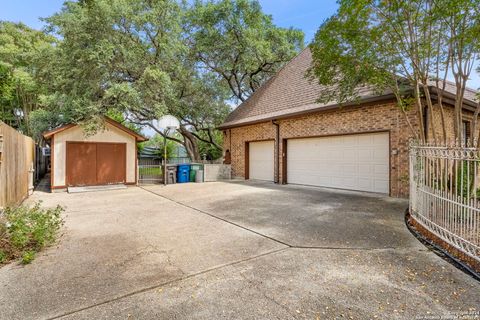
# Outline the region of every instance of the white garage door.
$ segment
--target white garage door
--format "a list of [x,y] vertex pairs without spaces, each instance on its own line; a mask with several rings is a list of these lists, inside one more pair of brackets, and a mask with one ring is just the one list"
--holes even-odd
[[249,142],[249,179],[261,180],[274,181],[274,141],[263,141],[261,142]]
[[383,193],[389,193],[389,133],[373,133],[371,134],[360,134],[317,138],[291,139],[287,141],[287,183],[329,187]]

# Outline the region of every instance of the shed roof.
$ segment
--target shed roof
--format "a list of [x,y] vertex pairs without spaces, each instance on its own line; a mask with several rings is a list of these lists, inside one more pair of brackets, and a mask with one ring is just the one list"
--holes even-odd
[[[326,103],[318,103],[318,99],[321,93],[326,87],[321,85],[316,81],[309,80],[306,76],[306,72],[310,68],[312,61],[312,55],[310,49],[307,47],[282,68],[279,72],[257,90],[245,101],[229,114],[225,121],[220,127],[222,129],[289,117],[301,114],[309,113],[351,105],[394,98],[392,91],[386,91],[380,94],[377,93],[373,86],[367,86],[360,88],[358,93],[359,97],[357,101],[347,104],[341,104],[337,101],[333,101]],[[471,105],[475,105],[475,96],[477,92],[471,89],[467,89],[465,93],[465,102]],[[445,95],[454,96],[456,87],[452,82],[446,82]]]
[[[134,136],[137,142],[141,142],[146,141],[149,139],[139,134],[120,123],[108,117],[104,117],[105,122],[106,122],[115,127],[125,132],[130,135]],[[67,124],[51,130],[43,133],[43,137],[48,140],[49,139],[56,134],[76,126],[79,124]]]

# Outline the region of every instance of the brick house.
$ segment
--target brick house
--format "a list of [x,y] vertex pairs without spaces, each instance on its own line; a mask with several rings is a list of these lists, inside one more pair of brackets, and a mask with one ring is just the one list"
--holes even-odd
[[[277,183],[319,186],[383,193],[395,197],[408,197],[408,144],[413,135],[406,121],[407,116],[416,130],[419,126],[415,112],[410,110],[405,116],[397,106],[393,94],[387,92],[381,95],[375,94],[367,88],[360,92],[360,97],[357,103],[340,105],[334,102],[326,104],[316,103],[322,88],[317,82],[312,82],[305,78],[305,74],[311,63],[311,52],[307,48],[294,58],[247,100],[235,109],[220,127],[224,135],[224,151],[231,160],[232,177],[273,181]],[[464,126],[468,136],[471,119],[476,106],[475,99],[476,92],[470,89],[465,92]],[[440,118],[438,110],[433,110],[433,121],[439,123],[428,123],[429,117],[425,117],[424,122],[428,135],[442,130],[439,126]],[[445,111],[445,115],[448,137],[453,136],[453,108],[449,107]],[[448,83],[444,97],[445,103],[452,102],[454,87]]]

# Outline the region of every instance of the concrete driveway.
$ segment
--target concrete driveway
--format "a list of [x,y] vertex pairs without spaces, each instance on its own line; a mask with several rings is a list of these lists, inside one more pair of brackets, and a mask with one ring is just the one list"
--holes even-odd
[[31,201],[41,199],[47,207],[59,203],[67,207],[64,234],[57,245],[46,250],[30,265],[11,264],[0,269],[0,319],[217,319],[283,319],[287,318],[328,319],[417,319],[445,316],[479,315],[480,297],[480,284],[427,250],[404,227],[403,216],[407,201],[367,194],[291,186],[278,186],[266,183],[233,182],[158,186],[92,193],[66,194],[35,193]]

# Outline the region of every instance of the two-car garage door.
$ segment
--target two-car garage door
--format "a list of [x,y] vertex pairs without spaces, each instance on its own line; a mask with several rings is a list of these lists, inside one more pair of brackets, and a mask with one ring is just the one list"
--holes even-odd
[[[389,132],[384,132],[377,133],[357,134],[323,137],[287,139],[286,183],[327,187],[389,194]],[[257,141],[248,143],[248,179],[274,181],[274,141]]]
[[383,133],[360,134],[300,139],[289,139],[287,143],[287,182],[294,184],[311,185],[383,193],[389,193],[389,133]]

